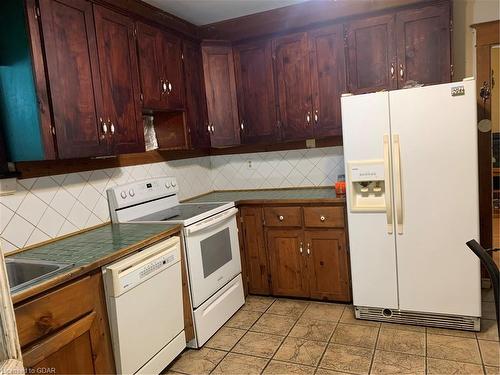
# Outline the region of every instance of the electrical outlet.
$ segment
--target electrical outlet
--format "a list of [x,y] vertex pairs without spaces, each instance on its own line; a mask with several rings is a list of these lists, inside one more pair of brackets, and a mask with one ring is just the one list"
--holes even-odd
[[250,160],[248,160],[248,164],[246,165],[248,165],[248,169],[252,169],[253,168],[252,161]]

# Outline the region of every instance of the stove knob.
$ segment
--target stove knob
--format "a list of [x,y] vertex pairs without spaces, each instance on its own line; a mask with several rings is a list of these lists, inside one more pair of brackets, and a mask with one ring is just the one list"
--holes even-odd
[[165,184],[165,187],[168,189],[170,189],[171,185],[169,181],[168,180]]
[[122,191],[120,194],[120,196],[123,198],[121,199],[125,199],[127,196],[127,195],[126,191]]
[[132,189],[129,190],[129,194],[131,197],[135,196],[135,191]]
[[175,187],[176,185],[175,181],[171,181],[173,182],[171,183],[172,187]]

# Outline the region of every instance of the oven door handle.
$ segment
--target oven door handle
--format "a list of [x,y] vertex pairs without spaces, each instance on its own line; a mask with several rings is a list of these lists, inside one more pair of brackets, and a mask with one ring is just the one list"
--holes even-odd
[[193,225],[186,228],[187,236],[199,231],[204,230],[211,227],[216,225],[236,215],[238,208],[232,208],[218,215],[214,216],[199,223]]

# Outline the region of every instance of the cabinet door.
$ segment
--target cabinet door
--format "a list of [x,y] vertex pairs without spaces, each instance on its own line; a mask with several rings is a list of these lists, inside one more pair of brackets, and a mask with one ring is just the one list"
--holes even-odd
[[165,97],[168,109],[173,110],[184,109],[184,81],[182,73],[182,49],[181,40],[174,36],[162,32],[162,47],[163,74],[167,89]]
[[67,158],[86,157],[104,155],[108,153],[108,143],[99,122],[99,118],[104,117],[100,84],[100,78],[92,7],[89,2],[81,0],[45,0],[40,2],[40,15],[43,38],[54,120],[54,125],[57,138],[57,148],[59,158]]
[[285,140],[296,140],[308,138],[313,135],[312,116],[310,70],[307,41],[307,37],[306,33],[298,33],[281,37],[273,40],[273,55],[275,59],[276,76],[278,93],[278,99],[282,138]]
[[271,282],[272,294],[277,296],[304,297],[309,296],[305,265],[303,241],[303,234],[302,230],[283,229],[284,230],[269,229],[267,232],[267,244],[271,274]]
[[137,35],[138,55],[140,74],[141,91],[143,96],[143,107],[149,109],[161,109],[164,96],[162,89],[162,70],[161,66],[162,62],[161,41],[160,30],[142,23],[137,23]]
[[243,143],[260,143],[264,142],[268,143],[276,140],[278,135],[277,129],[272,54],[272,47],[270,41],[260,41],[240,45],[234,48],[234,54],[236,77],[238,96],[238,104],[240,119],[240,128]]
[[211,145],[215,147],[220,146],[225,146],[236,145],[240,143],[240,135],[238,117],[233,58],[231,46],[222,45],[206,45],[202,47],[205,85],[210,130]]
[[144,138],[141,111],[138,67],[136,46],[134,36],[134,25],[133,20],[120,14],[99,6],[95,6],[94,11],[102,86],[105,112],[105,121],[107,121],[109,138],[113,143],[114,154],[144,151]]
[[311,231],[305,231],[305,251],[307,258],[308,275],[311,298],[327,300],[333,300],[346,302],[350,301],[349,272],[348,260],[345,242],[345,234],[343,230],[331,230]]
[[347,61],[348,79],[348,88],[351,93],[356,94],[378,91],[385,89],[397,89],[396,61],[396,47],[395,22],[393,14],[387,14],[353,21],[345,25],[345,31],[347,39],[348,57]]
[[344,42],[342,32],[342,25],[337,25],[316,30],[309,33],[309,45],[310,51],[312,96],[313,100],[313,114],[314,134],[316,137],[342,135],[341,116],[340,97],[346,90],[346,73],[344,49]]
[[183,47],[184,55],[184,82],[186,86],[186,114],[186,120],[191,136],[191,148],[203,148],[210,147],[210,134],[207,129],[208,124],[207,113],[207,103],[205,95],[205,87],[203,79],[203,61],[201,55],[201,48],[199,44],[194,42],[184,41]]
[[186,41],[183,43],[184,65],[184,77],[186,93],[186,120],[190,131],[191,141],[191,147],[195,149],[210,147],[210,135],[207,129],[208,124],[207,115],[205,91],[203,77],[203,69],[201,52],[201,48],[199,44],[192,42]]
[[412,9],[396,13],[396,21],[398,67],[398,75],[399,87],[403,87],[406,82],[411,80],[428,85],[449,82],[451,78],[450,71],[450,14],[449,3],[416,9]]
[[246,266],[246,272],[248,280],[248,293],[269,295],[270,291],[268,276],[268,264],[263,225],[262,207],[242,207],[240,210],[240,216],[242,220],[243,240],[243,244]]

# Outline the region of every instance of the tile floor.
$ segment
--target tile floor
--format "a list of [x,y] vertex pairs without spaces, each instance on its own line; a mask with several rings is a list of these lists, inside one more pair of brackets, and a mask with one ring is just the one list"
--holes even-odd
[[186,350],[168,369],[168,374],[319,374],[323,375],[342,374],[500,374],[500,349],[494,313],[493,294],[484,292],[482,329],[479,333],[355,320],[352,306],[348,305],[254,296],[249,296],[244,306],[199,350]]

